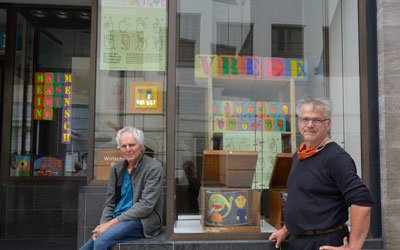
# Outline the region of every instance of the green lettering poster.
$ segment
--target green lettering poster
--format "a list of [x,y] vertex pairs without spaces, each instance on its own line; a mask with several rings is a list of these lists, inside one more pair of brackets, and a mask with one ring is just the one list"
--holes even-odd
[[148,71],[165,71],[166,65],[166,30],[167,22],[165,5],[163,1],[141,1],[144,3],[139,5],[140,1],[118,0],[119,1],[103,0],[101,8],[100,32],[100,70],[125,70]]

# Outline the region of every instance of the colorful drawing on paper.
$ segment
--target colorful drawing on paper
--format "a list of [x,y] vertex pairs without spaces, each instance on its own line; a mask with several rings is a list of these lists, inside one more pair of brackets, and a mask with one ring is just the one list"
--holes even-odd
[[62,176],[63,174],[63,163],[62,156],[53,156],[55,157],[47,156],[38,155],[34,156],[34,161],[33,165],[34,169],[33,175],[36,176]]
[[158,105],[157,100],[157,87],[151,86],[135,86],[135,107],[138,108],[157,108]]
[[236,226],[245,225],[249,223],[248,218],[248,191],[242,190],[244,191],[206,191],[205,195],[206,207],[206,217],[205,223],[210,226]]
[[273,131],[286,132],[287,130],[288,117],[290,114],[289,106],[287,102],[246,101],[213,100],[213,124],[214,132],[235,131]]
[[214,115],[220,116],[222,112],[221,109],[221,102],[219,101],[213,101],[213,115],[216,116]]
[[155,114],[162,114],[163,108],[163,99],[162,82],[132,82],[130,86],[130,113]]
[[16,176],[28,176],[30,175],[31,163],[31,157],[28,155],[19,155],[15,157],[16,167]]

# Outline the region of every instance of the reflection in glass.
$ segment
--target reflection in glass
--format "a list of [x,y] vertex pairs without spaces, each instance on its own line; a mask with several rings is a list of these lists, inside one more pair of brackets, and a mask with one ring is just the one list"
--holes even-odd
[[129,1],[123,4],[116,1],[100,1],[100,11],[98,17],[98,29],[97,36],[99,43],[97,48],[96,91],[94,149],[94,181],[101,181],[108,180],[111,166],[122,159],[115,140],[116,132],[124,126],[134,126],[142,130],[145,135],[145,153],[155,158],[161,162],[165,163],[165,115],[166,71],[166,37],[167,13],[165,1]]
[[[184,0],[178,1],[177,14],[177,44],[176,93],[177,97],[175,182],[176,186],[176,199],[175,203],[177,216],[174,233],[220,232],[215,227],[232,225],[232,213],[238,213],[239,222],[243,222],[243,214],[248,214],[260,204],[261,208],[259,215],[266,220],[260,220],[261,232],[271,230],[268,223],[269,209],[265,200],[256,201],[257,194],[268,192],[272,170],[278,153],[294,153],[300,142],[295,114],[295,101],[305,96],[320,96],[329,98],[340,107],[349,100],[339,92],[343,87],[343,81],[350,81],[354,87],[359,85],[358,78],[346,80],[340,66],[348,63],[351,58],[357,58],[357,39],[351,36],[352,32],[346,30],[347,41],[343,42],[341,11],[342,1],[335,2],[311,0],[297,1],[292,0],[282,1],[249,0],[237,1],[203,1]],[[246,211],[233,201],[242,194],[229,193],[244,190],[249,195],[246,199],[249,203]],[[337,109],[334,123],[342,124],[348,111],[357,117],[358,111]],[[343,142],[344,129],[335,126],[332,130],[332,138]],[[342,59],[342,42],[355,48],[354,53]],[[257,154],[253,165],[248,158],[236,167],[234,163],[239,162],[252,153]],[[357,21],[345,19],[347,27],[357,30]],[[358,13],[353,1],[344,5],[353,13]],[[351,127],[359,124],[358,118],[353,118]],[[358,151],[360,144],[348,145]],[[354,106],[359,102],[353,98]],[[196,189],[192,188],[195,179]],[[357,75],[358,71],[354,69],[353,73]]]
[[[20,9],[17,16],[17,27],[16,38],[13,101],[10,176],[85,176],[87,168],[88,111],[90,32],[90,23],[82,24],[82,28],[56,28],[45,11]],[[40,14],[42,24],[39,30],[35,24]]]

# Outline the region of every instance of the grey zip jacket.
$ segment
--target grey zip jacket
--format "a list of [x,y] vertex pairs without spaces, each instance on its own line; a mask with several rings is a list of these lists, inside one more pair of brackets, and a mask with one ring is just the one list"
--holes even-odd
[[[139,161],[136,168],[133,169],[131,173],[132,178],[133,198],[133,205],[127,210],[120,215],[116,217],[119,222],[136,219],[138,219],[142,222],[144,237],[150,238],[160,234],[162,226],[163,196],[163,168],[160,162],[146,155],[142,155],[142,157]],[[123,177],[129,163],[125,160],[113,166],[110,171],[107,194],[100,222],[101,224],[111,220],[115,208],[121,197],[121,189]]]

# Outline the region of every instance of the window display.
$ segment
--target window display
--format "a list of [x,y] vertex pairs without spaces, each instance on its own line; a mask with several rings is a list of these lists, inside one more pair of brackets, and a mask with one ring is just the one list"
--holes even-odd
[[[278,159],[281,154],[292,156],[300,142],[297,128],[296,101],[305,96],[319,96],[329,98],[335,103],[351,102],[358,106],[359,98],[348,99],[339,90],[352,88],[347,83],[358,86],[359,78],[349,78],[339,69],[358,56],[357,41],[352,32],[358,29],[357,22],[341,17],[342,5],[346,5],[346,10],[357,14],[357,9],[340,1],[335,2],[310,0],[302,1],[269,1],[245,0],[238,3],[230,1],[178,1],[177,12],[177,29],[176,94],[177,98],[176,123],[175,173],[176,217],[174,228],[175,234],[241,232],[245,233],[270,232],[281,225],[284,198],[284,183],[286,173],[274,180],[272,176],[275,167],[284,168]],[[350,122],[346,126],[359,126],[359,112],[341,105],[333,107],[344,107],[334,111],[335,124]],[[343,127],[332,127],[332,137],[341,142],[343,147],[359,150],[359,144],[344,140],[348,135]],[[188,175],[186,169],[189,162],[196,179],[200,181],[198,194],[190,191],[193,177]],[[185,206],[185,199],[197,201],[198,211]],[[351,53],[344,55],[340,44],[354,48]],[[199,151],[197,141],[204,142]],[[259,220],[251,224],[249,219]],[[273,195],[271,207],[269,197]],[[258,227],[254,231],[249,226]],[[356,69],[352,74],[359,75]],[[359,136],[359,132],[351,136]]]
[[133,126],[143,131],[145,135],[145,154],[155,158],[165,164],[166,144],[165,139],[165,124],[166,66],[167,5],[166,1],[137,1],[115,0],[99,0],[99,5],[97,33],[97,38],[99,42],[96,53],[98,60],[96,71],[96,92],[95,115],[94,148],[94,172],[93,181],[103,181],[108,180],[110,167],[120,161],[121,157],[115,140],[116,132],[124,126]]
[[[83,21],[80,29],[72,25],[73,20],[65,21],[62,27],[57,28],[53,25],[58,17],[50,15],[51,10],[44,9],[40,12],[50,13],[39,18],[34,15],[39,12],[26,9],[19,9],[17,21],[17,35],[20,47],[16,49],[15,58],[11,146],[11,160],[9,176],[16,177],[79,177],[86,176],[87,168],[87,160],[89,85],[90,20]],[[70,42],[70,37],[75,37],[75,42]]]

